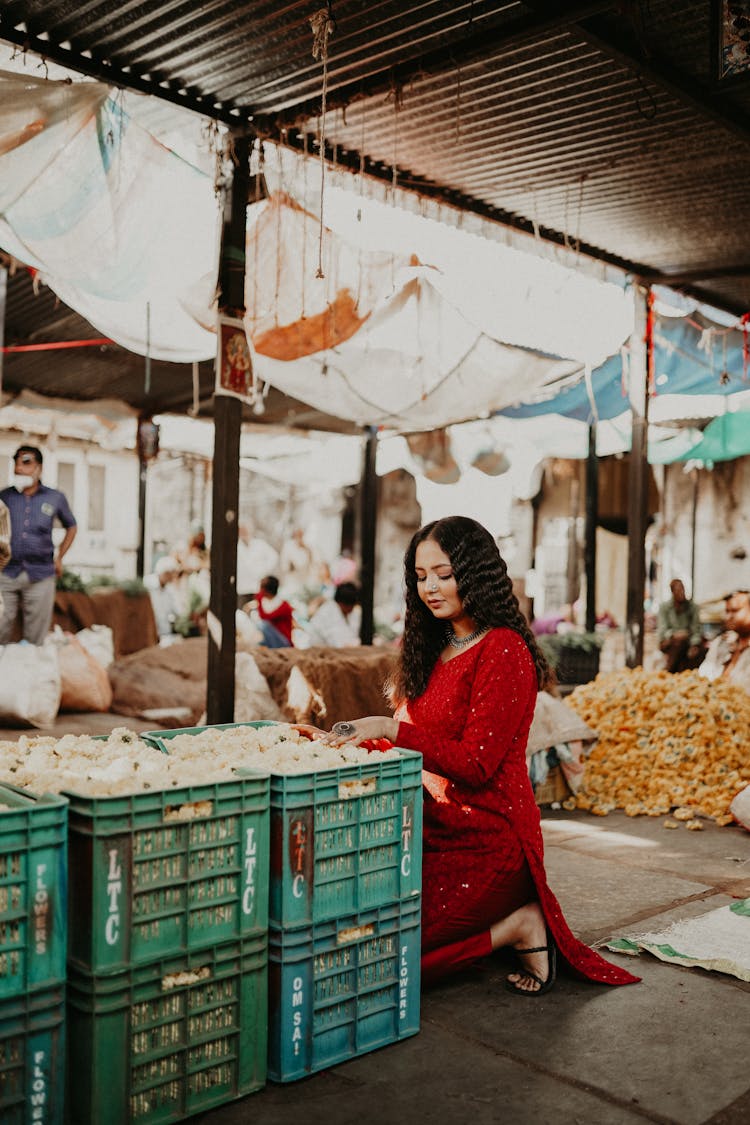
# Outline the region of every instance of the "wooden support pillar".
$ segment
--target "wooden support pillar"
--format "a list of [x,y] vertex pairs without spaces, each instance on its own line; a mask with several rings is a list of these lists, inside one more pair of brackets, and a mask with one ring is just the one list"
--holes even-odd
[[585,523],[584,542],[584,561],[586,581],[586,600],[585,627],[588,632],[593,632],[596,624],[596,532],[598,520],[598,462],[596,449],[597,437],[596,422],[592,421],[589,425],[588,453],[586,467]]
[[138,544],[136,556],[136,571],[138,579],[143,579],[145,571],[145,545],[146,523],[147,476],[148,463],[139,451],[139,481],[138,504],[138,517],[139,529]]
[[576,476],[570,481],[566,581],[566,602],[572,607],[578,598],[580,590],[579,548],[578,539],[578,521],[580,501],[580,484],[578,474],[578,468],[576,463]]
[[632,421],[632,436],[628,484],[628,567],[625,642],[625,664],[631,668],[643,665],[644,598],[645,584],[645,538],[647,523],[649,469],[647,441],[649,386],[649,375],[653,358],[653,338],[650,288],[637,284],[635,288],[635,324],[630,343],[630,378],[629,393]]
[[[236,634],[235,629],[239,483],[239,462],[242,404],[241,399],[221,394],[214,398],[214,417],[215,437],[212,487],[211,584],[208,624],[207,718],[209,724],[228,723],[234,720]],[[226,191],[219,272],[219,313],[240,317],[244,314],[246,214],[250,191],[250,175],[249,164],[252,140],[247,134],[238,134],[234,141],[234,159],[232,181]]]
[[378,481],[376,473],[377,434],[375,426],[368,426],[366,432],[366,438],[363,461],[363,468],[360,492],[360,543],[361,565],[360,574],[362,618],[360,633],[360,640],[363,645],[371,645],[374,637],[374,594]]
[[691,470],[692,491],[691,506],[691,554],[690,577],[690,598],[695,601],[696,552],[697,526],[698,496],[699,498],[699,470],[694,466]]

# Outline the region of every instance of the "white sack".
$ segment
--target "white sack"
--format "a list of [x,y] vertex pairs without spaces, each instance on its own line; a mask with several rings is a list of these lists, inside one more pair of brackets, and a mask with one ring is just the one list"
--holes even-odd
[[42,727],[51,725],[57,716],[61,695],[61,680],[56,649],[52,646],[38,646],[22,643],[0,646],[0,720],[13,725]]

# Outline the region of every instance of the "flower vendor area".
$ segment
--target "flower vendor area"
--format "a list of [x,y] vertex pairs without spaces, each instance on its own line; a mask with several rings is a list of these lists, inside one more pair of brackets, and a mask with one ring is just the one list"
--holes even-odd
[[264,722],[137,733],[122,726],[103,737],[26,735],[0,743],[0,1120],[87,1125],[176,1122],[257,1091],[267,1079],[289,1082],[413,1035],[419,1031],[422,801],[421,755],[394,746],[372,751],[351,743],[334,749],[284,723]]
[[750,695],[732,683],[706,680],[695,671],[673,674],[636,668],[601,674],[593,682],[577,686],[565,702],[599,737],[586,760],[582,782],[575,796],[564,803],[566,808],[578,807],[601,817],[621,808],[628,816],[664,816],[663,828],[701,831],[708,819],[725,826],[735,820],[729,806],[750,783]]
[[[100,738],[24,731],[0,740],[0,1088],[1,1120],[90,1123],[172,1122],[198,1115],[202,1125],[283,1124],[300,1119],[312,1125],[382,1125],[385,1104],[393,1121],[453,1120],[458,1125],[576,1121],[584,1125],[642,1125],[644,1120],[681,1125],[741,1125],[750,1110],[750,1083],[745,1065],[748,983],[734,976],[614,951],[612,959],[643,976],[643,984],[617,989],[581,984],[562,971],[554,990],[537,1004],[520,1002],[502,987],[512,962],[502,954],[420,995],[419,980],[421,759],[405,751],[373,755],[352,745],[340,753],[301,738],[285,723],[137,732],[123,725]],[[604,819],[580,809],[544,808],[542,818],[548,876],[577,935],[594,946],[662,932],[676,921],[710,916],[750,897],[750,832],[705,819],[703,833],[663,832],[660,820],[614,810]],[[571,740],[586,733],[572,710],[568,729],[560,727],[556,700],[537,721],[539,743],[548,743],[547,721]]]

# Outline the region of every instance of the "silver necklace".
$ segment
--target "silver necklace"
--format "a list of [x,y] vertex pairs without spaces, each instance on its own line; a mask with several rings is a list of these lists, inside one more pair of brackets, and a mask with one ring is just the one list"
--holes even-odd
[[457,649],[461,649],[465,647],[473,641],[477,639],[486,632],[486,628],[479,628],[464,637],[458,637],[451,626],[447,626],[445,634],[447,643],[452,647]]

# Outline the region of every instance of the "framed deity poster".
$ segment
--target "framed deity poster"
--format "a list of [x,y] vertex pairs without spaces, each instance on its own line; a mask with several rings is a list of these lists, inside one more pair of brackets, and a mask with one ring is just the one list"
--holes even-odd
[[750,78],[750,0],[712,0],[712,72],[715,83],[723,85]]
[[222,316],[219,321],[218,345],[216,367],[216,382],[215,393],[231,395],[252,403],[257,399],[250,350],[243,321],[237,318]]

